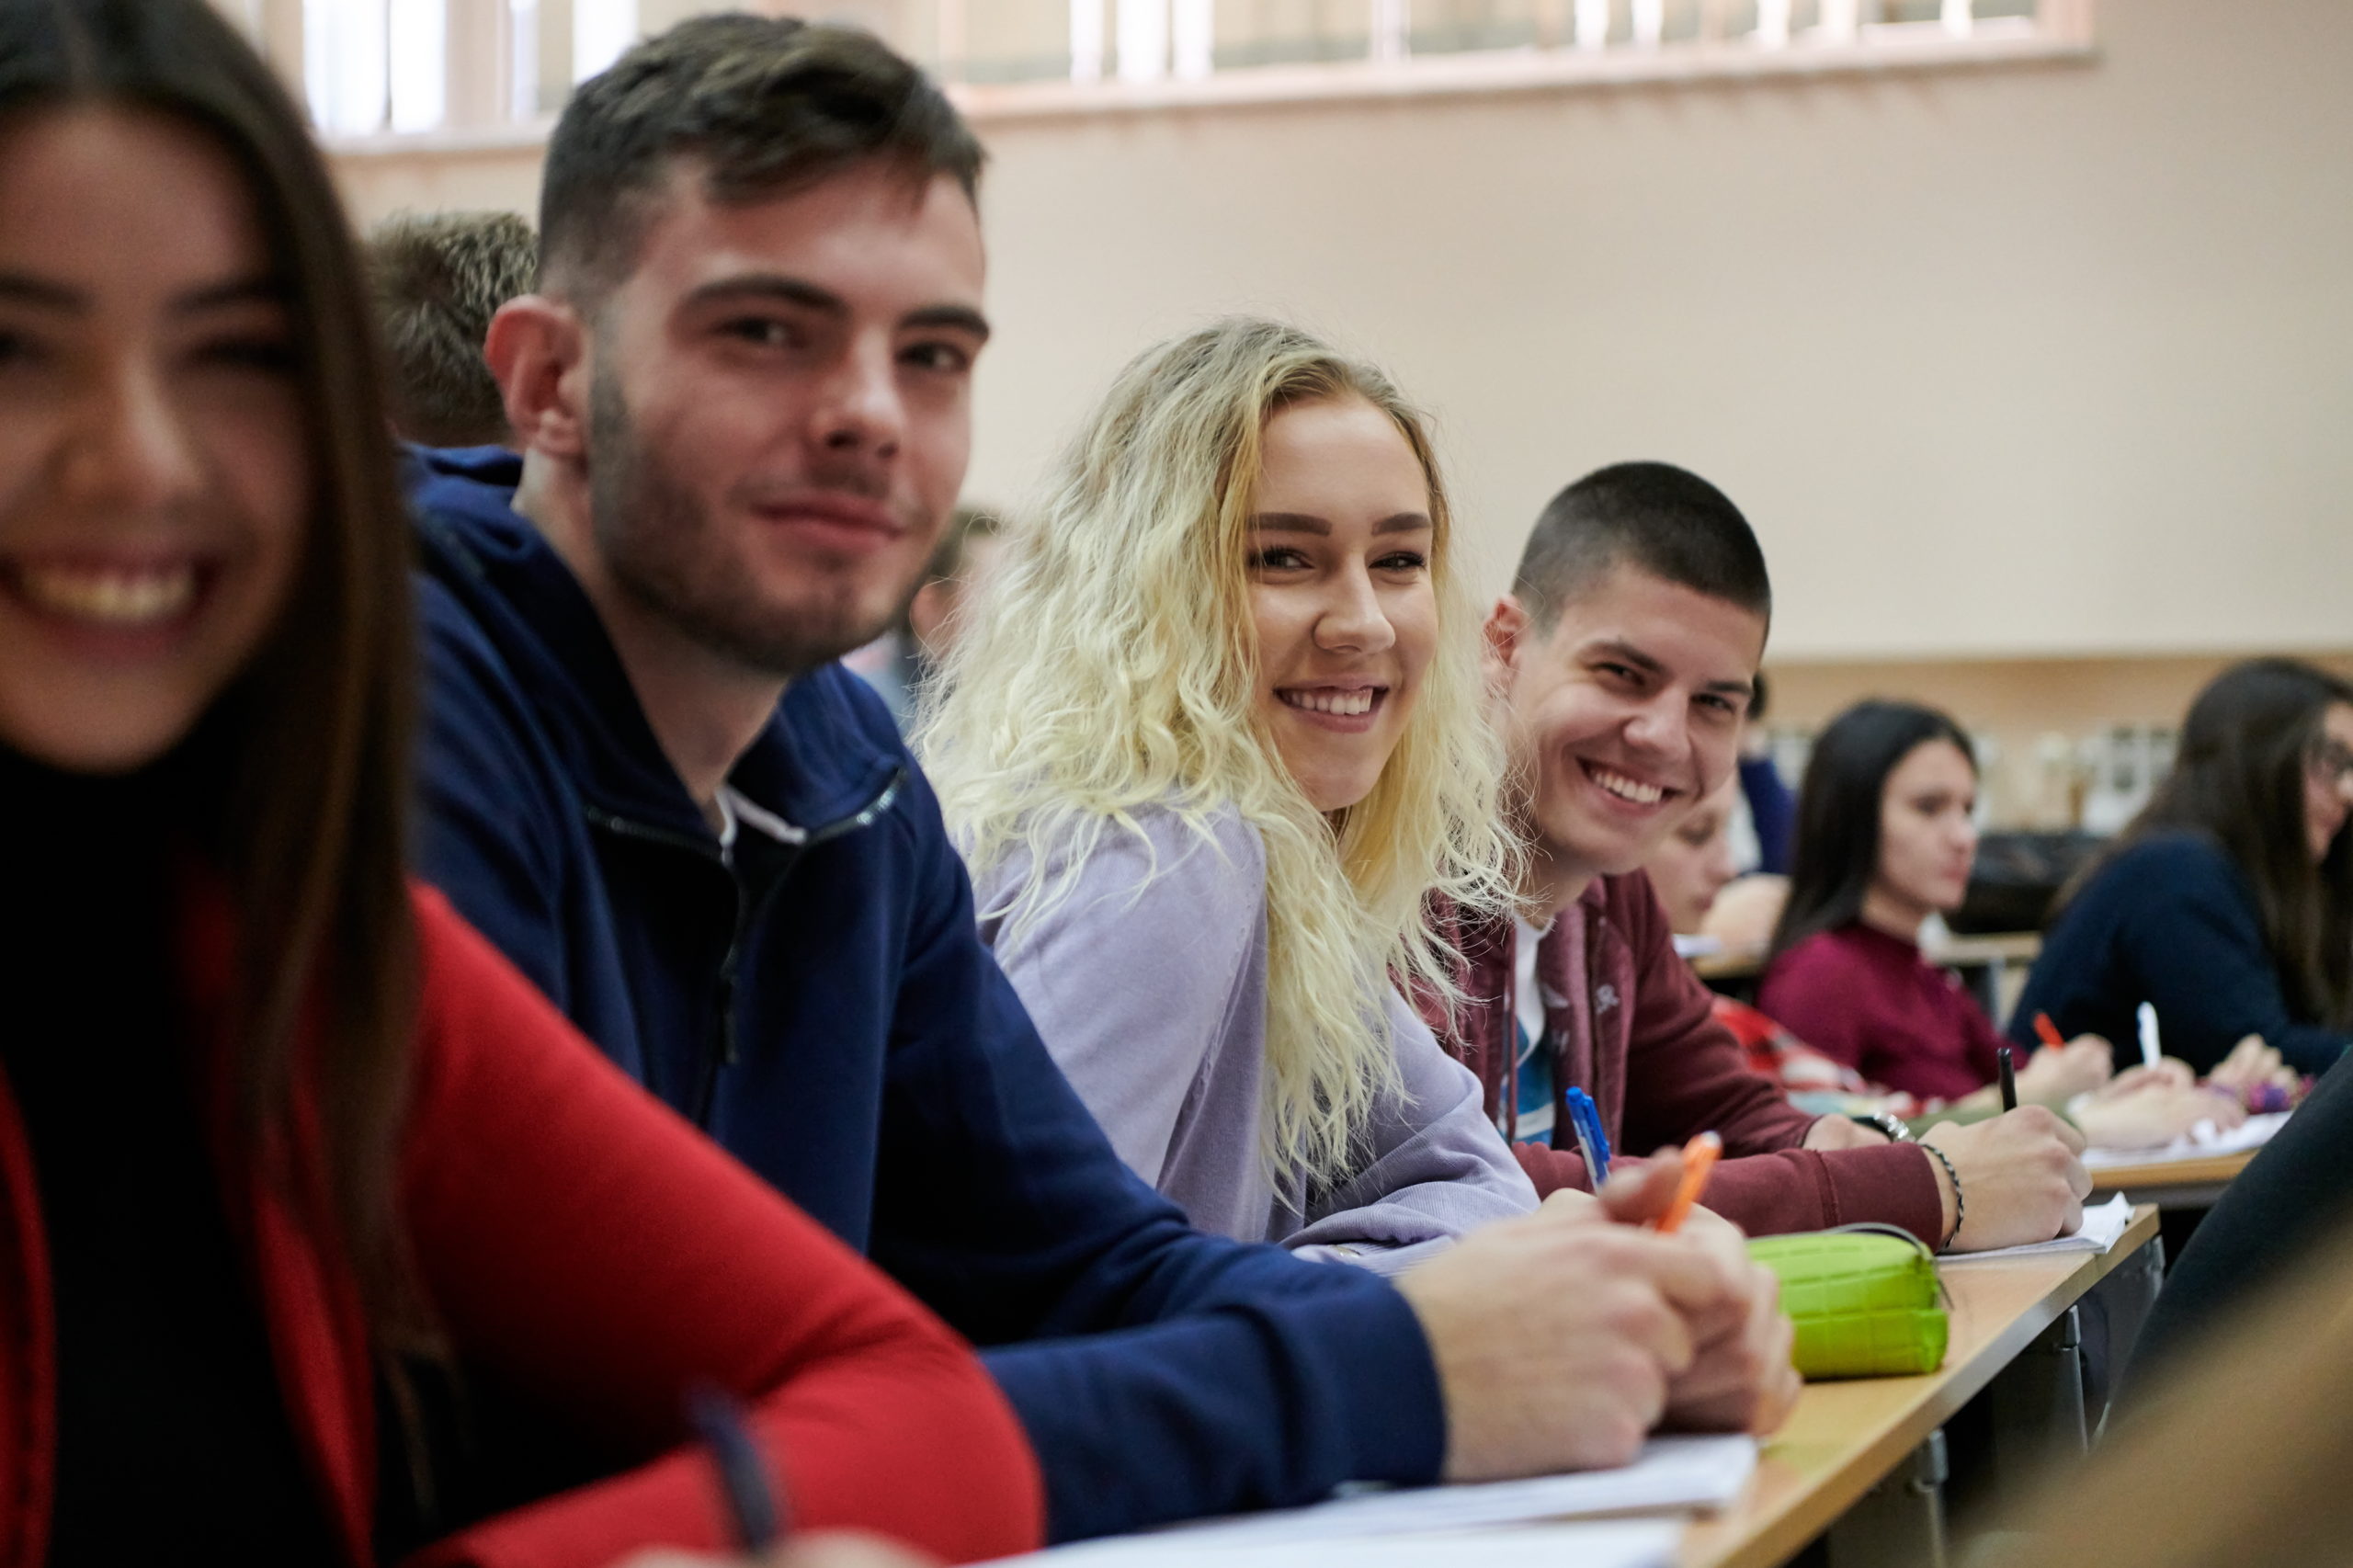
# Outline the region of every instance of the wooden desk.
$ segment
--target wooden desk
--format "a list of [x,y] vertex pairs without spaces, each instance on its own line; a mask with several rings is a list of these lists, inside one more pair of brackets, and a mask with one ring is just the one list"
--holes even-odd
[[2163,1210],[2210,1209],[2228,1185],[2259,1152],[2251,1150],[2211,1157],[2091,1169],[2095,1200],[2122,1191],[2140,1203],[2152,1204]]
[[1769,1568],[1786,1562],[1836,1521],[1932,1437],[1940,1426],[1990,1384],[2094,1286],[2138,1254],[2158,1235],[2156,1210],[2143,1204],[2120,1241],[2105,1255],[2074,1255],[1954,1267],[1941,1270],[1950,1299],[1951,1332],[1945,1366],[1933,1375],[1809,1384],[1786,1427],[1766,1446],[1747,1493],[1734,1507],[1688,1528],[1679,1556],[1680,1568]]

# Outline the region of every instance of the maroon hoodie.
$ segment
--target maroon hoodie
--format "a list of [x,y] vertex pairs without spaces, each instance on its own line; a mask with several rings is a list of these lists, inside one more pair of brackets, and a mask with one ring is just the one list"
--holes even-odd
[[[1929,1155],[1905,1145],[1818,1152],[1799,1147],[1815,1118],[1790,1105],[1775,1084],[1751,1071],[1735,1039],[1711,1017],[1711,995],[1674,950],[1668,920],[1644,874],[1598,878],[1558,918],[1539,949],[1536,969],[1554,1051],[1554,1083],[1591,1093],[1613,1148],[1642,1154],[1711,1130],[1722,1136],[1726,1154],[1709,1181],[1704,1204],[1755,1234],[1787,1233],[1869,1220],[1897,1224],[1936,1246],[1942,1239],[1941,1201]],[[1464,1004],[1452,1020],[1426,998],[1423,1010],[1443,1044],[1483,1080],[1489,1116],[1512,1135],[1515,926],[1506,918],[1458,928]],[[1515,1153],[1541,1195],[1565,1187],[1592,1187],[1566,1115],[1554,1119],[1553,1147],[1514,1142]]]

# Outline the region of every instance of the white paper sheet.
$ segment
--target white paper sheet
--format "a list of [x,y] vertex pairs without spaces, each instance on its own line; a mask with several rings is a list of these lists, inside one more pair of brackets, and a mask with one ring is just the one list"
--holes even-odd
[[2132,1204],[2125,1195],[2120,1193],[2105,1203],[2086,1207],[2081,1226],[2072,1233],[2051,1240],[1982,1252],[1948,1254],[1938,1260],[1942,1267],[2066,1253],[2104,1253],[2115,1244],[2131,1222]]
[[2087,1170],[2202,1159],[2259,1148],[2268,1142],[2288,1120],[2290,1111],[2250,1115],[2241,1126],[2225,1131],[2217,1130],[2212,1122],[2200,1122],[2190,1133],[2160,1149],[2133,1151],[2092,1149],[2084,1153],[2083,1162]]
[[1672,1563],[1686,1521],[1676,1517],[1498,1527],[1475,1530],[1419,1533],[1381,1539],[1326,1538],[1225,1545],[1204,1542],[1202,1529],[1180,1529],[1080,1544],[1001,1562],[1051,1568],[1496,1568],[1502,1564],[1540,1563],[1549,1568],[1665,1568]]

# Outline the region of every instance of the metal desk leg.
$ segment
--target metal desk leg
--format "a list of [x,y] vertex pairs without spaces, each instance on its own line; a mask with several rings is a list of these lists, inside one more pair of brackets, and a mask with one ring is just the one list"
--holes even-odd
[[1987,1392],[1992,1407],[1996,1482],[2003,1495],[2018,1496],[2040,1479],[2081,1460],[2087,1449],[2087,1434],[2078,1314],[2072,1306],[1994,1380]]
[[1832,1526],[1826,1536],[1830,1568],[1945,1568],[1948,1560],[1943,1494],[1948,1470],[1944,1432],[1938,1428],[1904,1463],[1859,1501]]

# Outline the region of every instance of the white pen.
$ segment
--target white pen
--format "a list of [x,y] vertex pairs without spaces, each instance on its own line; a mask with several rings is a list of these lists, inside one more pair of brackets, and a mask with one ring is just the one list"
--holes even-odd
[[2158,1065],[2161,1056],[2157,1015],[2152,1003],[2143,1002],[2137,1009],[2138,1034],[2143,1065],[2154,1069]]

